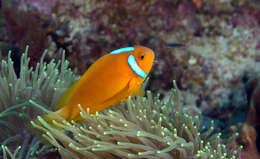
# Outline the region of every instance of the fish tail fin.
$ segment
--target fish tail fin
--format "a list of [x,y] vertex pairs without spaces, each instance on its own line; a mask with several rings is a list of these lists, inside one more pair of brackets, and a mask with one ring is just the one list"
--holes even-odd
[[46,133],[46,129],[51,129],[53,128],[62,132],[63,130],[64,129],[53,122],[60,123],[62,123],[62,119],[65,120],[66,114],[62,114],[62,113],[67,110],[63,108],[53,113],[48,114],[41,116],[37,116],[37,118],[31,121],[27,124],[27,128],[32,130],[36,132],[40,139],[41,140],[45,142],[46,138],[45,140],[42,135],[45,133]]

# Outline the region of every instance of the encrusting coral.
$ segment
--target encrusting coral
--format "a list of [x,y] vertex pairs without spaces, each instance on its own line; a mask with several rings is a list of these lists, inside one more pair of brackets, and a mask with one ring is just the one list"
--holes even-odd
[[[210,135],[213,129],[213,127],[203,133],[200,133],[202,128],[200,125],[200,115],[194,116],[190,116],[182,110],[179,100],[180,95],[178,89],[173,89],[172,94],[168,102],[161,102],[157,96],[153,98],[151,92],[147,91],[147,97],[129,98],[126,103],[126,105],[122,104],[93,115],[89,115],[89,110],[83,110],[79,104],[81,115],[85,120],[79,123],[63,121],[63,123],[52,122],[59,127],[62,127],[65,131],[61,132],[39,117],[40,125],[32,123],[35,127],[45,132],[44,137],[57,148],[63,159],[69,158],[78,159],[82,158],[97,159],[109,158],[110,159],[142,158],[157,159],[188,159],[192,158],[197,159],[222,159],[227,158],[235,159],[237,155],[237,151],[233,151],[220,140],[220,134]],[[30,103],[50,113],[50,112],[35,102],[31,100]]]

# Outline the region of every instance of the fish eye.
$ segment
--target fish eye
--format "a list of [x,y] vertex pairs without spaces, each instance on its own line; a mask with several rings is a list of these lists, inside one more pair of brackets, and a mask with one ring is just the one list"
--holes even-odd
[[143,54],[140,58],[142,61],[144,59],[144,55]]

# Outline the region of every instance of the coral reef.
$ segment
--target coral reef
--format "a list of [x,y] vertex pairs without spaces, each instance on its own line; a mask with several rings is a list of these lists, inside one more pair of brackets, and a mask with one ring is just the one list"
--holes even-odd
[[[6,47],[13,49],[14,47],[17,50],[15,56],[19,58],[13,58],[17,64],[20,60],[19,59],[22,53],[21,50],[24,50],[26,45],[31,45],[31,50],[29,53],[30,58],[31,56],[30,65],[35,66],[37,62],[39,62],[41,55],[46,47],[55,45],[55,50],[50,50],[49,48],[49,53],[46,55],[45,60],[50,61],[49,56],[56,57],[58,56],[60,59],[60,55],[61,50],[66,50],[66,56],[71,52],[69,48],[72,44],[70,40],[66,40],[69,36],[70,31],[69,22],[44,14],[43,10],[38,10],[35,6],[36,4],[41,5],[38,1],[31,2],[19,1],[13,0],[15,1],[4,1],[2,8],[0,12],[2,23],[0,23],[1,36],[0,41],[2,54],[7,54]],[[51,8],[52,13],[58,15],[58,11],[55,12],[55,4],[52,9]],[[27,7],[29,2],[32,7]],[[49,4],[45,1],[44,4]],[[45,6],[42,3],[41,6]],[[59,53],[58,55],[53,53]],[[55,3],[53,0],[53,4]]]
[[[33,104],[29,100],[45,106],[51,110],[54,102],[61,92],[77,79],[73,73],[82,74],[95,60],[106,52],[128,45],[138,44],[153,48],[156,53],[156,61],[146,87],[154,93],[160,93],[160,100],[167,101],[171,96],[172,80],[176,80],[181,93],[180,102],[189,114],[196,114],[203,111],[202,125],[209,126],[207,119],[215,121],[215,127],[221,129],[228,128],[232,125],[246,120],[247,124],[259,134],[259,99],[259,87],[257,83],[258,79],[252,82],[248,90],[246,80],[250,74],[259,73],[260,29],[260,4],[258,0],[164,0],[152,0],[148,1],[128,0],[123,1],[115,0],[105,1],[91,0],[12,0],[0,1],[0,57],[1,61],[0,88],[0,126],[6,129],[7,134],[0,129],[0,144],[8,146],[10,152],[14,152],[20,144],[21,148],[16,155],[18,159],[27,155],[31,150],[34,157],[41,157],[35,153],[40,148],[47,150],[43,146],[32,133],[24,129],[24,123],[42,112]],[[57,65],[52,59],[61,59],[61,49],[66,51],[65,57],[69,60],[70,64],[64,61]],[[180,43],[185,45],[181,48],[166,48],[167,43]],[[30,61],[21,53],[29,43],[31,48],[28,54]],[[41,55],[45,47],[49,50],[45,55],[44,59],[47,63],[43,62]],[[68,146],[69,151],[79,155],[74,149]],[[256,140],[259,149],[259,135]],[[8,54],[8,50],[12,50],[13,54]],[[64,69],[70,73],[61,73]],[[68,64],[73,69],[68,71]],[[72,141],[77,139],[70,136]],[[8,149],[4,148],[8,155]],[[34,148],[28,150],[29,146]]]
[[[179,88],[183,91],[184,97],[183,103],[187,106],[195,106],[200,107],[209,115],[212,109],[221,107],[233,104],[229,97],[232,93],[232,88],[241,83],[241,79],[249,73],[253,73],[257,72],[259,57],[258,53],[260,44],[259,37],[259,20],[258,16],[260,12],[258,8],[259,4],[257,1],[239,0],[238,1],[232,0],[225,1],[219,0],[207,1],[203,0],[163,1],[157,0],[147,1],[127,0],[123,2],[117,0],[107,1],[88,0],[84,1],[79,0],[66,2],[58,0],[53,1],[29,0],[24,0],[17,4],[19,9],[32,12],[32,17],[38,18],[43,25],[37,25],[45,34],[49,44],[50,56],[54,58],[59,57],[58,51],[62,48],[66,50],[66,54],[71,63],[70,65],[75,73],[82,74],[95,60],[106,52],[128,45],[137,44],[141,44],[155,49],[157,61],[151,74],[151,79],[148,84],[148,89],[154,92],[160,92],[162,96],[166,95],[171,87],[171,81],[176,80]],[[169,49],[165,47],[166,43],[171,43],[176,42],[185,44],[185,49]],[[38,58],[37,53],[34,57]]]
[[[177,90],[173,90],[174,94],[170,97],[168,102],[162,103],[157,96],[153,99],[151,93],[148,93],[148,97],[129,100],[126,106],[118,106],[99,114],[95,116],[90,116],[82,109],[82,114],[86,121],[79,123],[66,123],[63,125],[59,124],[68,132],[69,131],[73,134],[72,138],[51,127],[41,119],[42,124],[47,128],[42,128],[46,133],[47,138],[59,151],[63,158],[89,156],[107,155],[109,156],[118,155],[123,158],[129,155],[133,157],[149,157],[154,156],[161,158],[166,158],[177,157],[186,158],[192,156],[196,158],[207,158],[211,156],[216,157],[233,155],[236,152],[228,153],[228,147],[222,144],[219,134],[215,135],[210,138],[205,139],[210,132],[200,134],[199,127],[200,120],[199,116],[192,117],[183,112],[179,101],[180,95]],[[1,89],[6,91],[1,94],[1,101],[3,106],[1,111],[2,115],[2,123],[16,124],[16,134],[23,130],[22,123],[13,121],[12,114],[20,114],[23,123],[26,119],[22,118],[27,115],[30,120],[37,112],[30,107],[44,108],[47,106],[39,106],[39,103],[46,105],[52,106],[57,95],[61,92],[61,88],[69,86],[76,78],[67,68],[68,64],[64,59],[56,64],[52,61],[48,64],[43,62],[44,54],[35,70],[28,68],[29,59],[27,55],[28,50],[26,50],[21,59],[21,70],[19,79],[15,75],[9,52],[8,61],[2,61],[1,72]],[[2,145],[9,145],[10,151],[6,146],[2,146],[3,155],[6,157],[6,151],[11,157],[16,156],[28,158],[39,148],[39,141],[35,138],[29,143],[31,139],[25,136],[23,143],[19,146],[19,137],[11,137],[7,135],[12,134],[12,129],[9,128],[10,133],[1,135]],[[25,150],[25,146],[29,146],[30,150]],[[5,106],[14,105],[6,109]],[[118,148],[118,150],[113,152],[114,148]],[[3,118],[6,114],[8,118]],[[27,104],[22,102],[28,101]],[[135,149],[136,145],[139,148]],[[18,108],[25,107],[22,109]]]
[[111,158],[171,158],[175,157],[182,158],[224,158],[235,158],[239,151],[231,151],[228,146],[221,139],[219,134],[212,135],[213,126],[206,133],[200,124],[200,112],[195,116],[190,116],[183,110],[182,105],[179,100],[181,96],[179,90],[173,88],[172,93],[169,97],[167,102],[160,101],[159,96],[153,97],[151,93],[147,92],[147,97],[128,100],[126,105],[116,106],[99,114],[90,116],[87,111],[82,110],[82,115],[85,120],[80,123],[72,123],[56,124],[64,128],[65,132],[62,132],[52,127],[47,123],[38,117],[43,126],[35,126],[46,132],[44,135],[48,141],[57,148],[54,148],[49,145],[42,145],[32,132],[24,129],[24,124],[38,114],[41,114],[41,108],[44,112],[53,113],[46,109],[52,109],[53,104],[63,89],[72,84],[77,78],[68,67],[69,63],[65,60],[65,56],[63,53],[63,59],[56,64],[53,59],[50,63],[43,62],[46,52],[45,52],[35,69],[29,67],[28,48],[27,48],[21,58],[21,63],[20,78],[15,75],[10,51],[7,61],[2,60],[1,64],[1,81],[0,86],[2,91],[0,95],[1,109],[1,123],[5,131],[1,133],[1,149],[3,158],[7,158],[8,154],[11,158],[47,158],[54,154],[51,158],[57,158],[57,149],[63,158],[82,158],[82,156],[91,158],[95,157],[100,158],[107,156]]
[[[232,88],[240,84],[242,77],[250,73],[258,72],[259,60],[258,53],[260,44],[259,37],[260,33],[258,16],[260,11],[256,7],[260,5],[256,1],[250,2],[246,0],[233,1],[235,0],[223,1],[218,0],[210,1],[198,0],[190,1],[186,0],[182,1],[160,1],[156,0],[148,1],[133,1],[127,0],[123,2],[117,0],[109,1],[71,1],[62,2],[56,1],[57,5],[48,1],[43,5],[37,6],[37,10],[44,12],[47,16],[51,14],[46,9],[46,4],[55,11],[51,12],[58,16],[51,19],[52,23],[63,27],[53,27],[53,33],[58,33],[66,36],[61,40],[63,35],[59,41],[71,41],[70,45],[61,47],[69,52],[67,54],[74,72],[82,74],[91,63],[106,52],[128,45],[137,44],[141,44],[155,49],[157,62],[153,68],[147,88],[154,92],[160,92],[164,97],[171,87],[171,81],[175,79],[184,96],[183,102],[185,106],[196,106],[201,108],[207,115],[211,115],[211,111],[227,105],[232,105],[232,100],[229,98],[233,92]],[[185,48],[179,49],[169,49],[165,47],[166,43],[172,43],[176,42],[185,44]],[[49,50],[52,50],[54,56],[59,48],[58,43],[52,40]],[[32,9],[36,7],[35,3],[28,3],[27,8]],[[71,29],[66,30],[67,26]],[[62,18],[64,23],[60,22]],[[43,3],[39,0],[38,3]]]

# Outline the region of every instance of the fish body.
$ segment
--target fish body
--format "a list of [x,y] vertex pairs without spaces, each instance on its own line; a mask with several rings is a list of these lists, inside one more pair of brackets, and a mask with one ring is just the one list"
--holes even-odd
[[[150,71],[154,60],[154,52],[150,49],[146,47],[140,46],[135,46],[133,47],[128,47],[115,50],[105,55],[100,58],[93,64],[89,68],[78,81],[74,84],[66,91],[61,95],[60,99],[56,102],[55,107],[59,109],[55,113],[59,115],[68,121],[75,120],[73,121],[82,120],[82,118],[80,115],[80,110],[78,106],[80,104],[83,109],[89,108],[91,114],[101,111],[106,108],[113,105],[119,104],[133,94],[139,95],[142,91],[142,87],[141,85],[146,78]],[[53,115],[49,114],[43,118],[50,120],[57,120]]]

